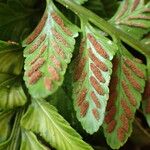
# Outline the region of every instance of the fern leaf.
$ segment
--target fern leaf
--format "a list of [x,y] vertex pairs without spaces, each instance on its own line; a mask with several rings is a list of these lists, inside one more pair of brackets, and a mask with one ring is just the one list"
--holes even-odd
[[150,77],[148,77],[148,80],[147,80],[145,89],[143,98],[142,105],[144,113],[145,116],[148,124],[150,127]]
[[49,150],[41,144],[37,139],[33,132],[29,131],[22,130],[22,135],[21,146],[20,150]]
[[40,22],[36,28],[30,36],[23,42],[23,46],[26,46],[24,53],[25,58],[26,56],[25,63],[25,73],[24,78],[26,85],[28,88],[31,95],[36,98],[43,98],[55,92],[62,83],[63,81],[63,77],[66,71],[67,65],[69,63],[72,56],[72,51],[73,53],[75,43],[75,39],[74,38],[78,35],[77,30],[78,32],[78,28],[68,21],[54,5],[52,1],[51,0],[47,0],[47,6],[44,14]]
[[43,100],[32,99],[32,103],[29,107],[26,113],[23,117],[21,123],[22,127],[23,127],[28,130],[30,130],[34,132],[39,134],[53,147],[59,150],[71,150],[69,149],[75,150],[79,149],[84,150],[92,149],[90,146],[82,141],[80,135],[72,128],[70,126],[57,112],[57,110],[51,105],[47,102]]
[[18,76],[8,74],[4,73],[0,73],[0,108],[3,109],[10,109],[20,106],[22,106],[26,103],[27,99],[26,101],[26,96],[23,90],[21,83],[21,81]]
[[83,36],[83,41],[81,44],[80,48],[79,55],[75,61],[75,67],[73,87],[73,93],[74,105],[76,112],[78,120],[80,121],[83,127],[87,132],[91,134],[97,131],[102,123],[104,118],[105,108],[107,103],[109,91],[108,86],[110,80],[110,76],[112,72],[112,65],[111,61],[117,49],[116,45],[102,35],[98,34],[92,26],[88,25],[86,26],[85,27],[85,32]]
[[11,42],[6,42],[0,41],[0,72],[7,73],[9,73],[19,75],[21,73],[23,65],[23,55],[21,49],[21,48],[17,43],[13,42],[9,41]]
[[149,24],[150,18],[150,2],[146,4],[145,5],[144,0],[124,0],[120,6],[116,14],[111,20],[112,23],[115,23],[116,26],[121,29],[127,33],[128,33],[135,38],[139,39],[145,34],[149,31],[150,31],[150,22]]
[[141,93],[143,93],[145,84],[145,69],[147,68],[131,55],[120,55],[120,53],[119,52],[115,58],[114,57],[113,64],[113,71],[112,78],[110,84],[110,94],[107,106],[106,111],[105,119],[103,127],[104,128],[104,132],[108,145],[113,149],[118,149],[126,142],[132,131],[132,124],[136,110],[137,109],[139,108],[141,100]]

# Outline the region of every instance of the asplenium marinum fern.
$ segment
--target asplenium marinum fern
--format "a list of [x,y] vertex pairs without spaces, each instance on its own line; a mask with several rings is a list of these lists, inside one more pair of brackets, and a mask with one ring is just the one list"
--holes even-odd
[[[48,149],[67,150],[89,150],[96,149],[96,145],[101,146],[101,142],[94,143],[88,139],[93,138],[91,134],[96,133],[94,137],[95,142],[99,138],[107,141],[104,147],[110,146],[113,149],[118,149],[126,143],[131,134],[134,130],[133,125],[134,121],[138,116],[136,112],[141,112],[146,121],[144,122],[148,128],[150,124],[150,51],[149,47],[150,17],[150,2],[142,0],[124,0],[120,2],[116,0],[105,1],[101,0],[48,0],[39,2],[38,0],[8,0],[6,1],[0,0],[0,150],[44,150]],[[146,130],[142,129],[143,133],[150,139],[150,135]],[[97,15],[91,11],[97,12]],[[117,5],[119,9],[116,11]],[[98,4],[99,7],[94,7]],[[104,17],[107,21],[102,19]]]

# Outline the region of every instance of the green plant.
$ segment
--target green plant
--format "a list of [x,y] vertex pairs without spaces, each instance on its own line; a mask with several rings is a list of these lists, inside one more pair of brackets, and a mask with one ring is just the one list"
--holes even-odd
[[[8,0],[6,1],[0,0],[0,103],[0,150],[44,150],[48,149],[69,150],[73,150],[104,149],[110,147],[113,149],[118,149],[123,146],[131,135],[133,128],[138,129],[142,132],[141,139],[149,144],[144,138],[150,139],[150,136],[147,130],[150,125],[150,40],[149,36],[150,32],[150,2],[142,0],[125,0],[121,1],[113,0],[48,0],[39,2],[38,0]],[[91,142],[97,140],[97,138],[108,141],[107,143]],[[137,139],[131,141],[138,143]],[[83,139],[79,134],[79,133],[85,138]],[[97,149],[96,145],[101,147]],[[140,118],[141,124],[138,121]]]

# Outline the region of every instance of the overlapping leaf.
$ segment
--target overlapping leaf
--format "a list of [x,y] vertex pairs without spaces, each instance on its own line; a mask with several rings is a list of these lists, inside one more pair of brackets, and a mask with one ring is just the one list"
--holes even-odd
[[15,107],[22,106],[26,103],[26,96],[22,88],[21,81],[18,76],[5,73],[0,73],[0,108],[3,109],[11,109]]
[[18,44],[10,41],[11,42],[8,42],[0,41],[0,72],[7,73],[9,73],[19,75],[21,73],[23,65],[23,56],[21,48]]
[[44,14],[40,22],[36,28],[30,36],[24,41],[23,46],[26,46],[24,53],[25,58],[26,56],[25,65],[25,73],[24,77],[25,81],[30,93],[32,96],[37,98],[42,97],[46,97],[51,94],[55,92],[60,85],[61,85],[63,81],[63,77],[66,71],[67,65],[69,63],[72,56],[72,53],[74,49],[75,40],[74,38],[78,35],[77,30],[77,28],[64,17],[57,9],[54,5],[51,0],[47,0],[47,6]]
[[117,49],[116,45],[111,41],[102,35],[101,34],[100,36],[101,32],[97,32],[93,27],[89,25],[85,25],[84,30],[83,40],[80,48],[79,55],[75,61],[74,77],[73,88],[73,93],[74,105],[77,115],[78,120],[80,121],[83,127],[87,132],[91,134],[97,131],[102,123],[103,123],[104,115],[109,93],[108,84],[109,86],[110,76],[112,72],[112,65],[111,61]]
[[113,71],[112,78],[110,84],[110,96],[107,106],[105,119],[103,127],[104,128],[104,132],[107,142],[110,147],[114,149],[118,149],[126,142],[132,131],[132,123],[134,119],[134,116],[137,108],[139,108],[142,97],[141,94],[144,90],[145,82],[145,71],[146,67],[139,60],[135,58],[131,55],[125,55],[118,53],[113,62]]
[[150,127],[150,78],[149,75],[147,80],[145,89],[142,103],[143,111],[147,121],[147,122]]
[[23,117],[21,123],[22,127],[24,127],[24,128],[40,134],[50,145],[58,150],[71,150],[69,149],[76,150],[78,149],[83,150],[90,150],[92,149],[89,145],[82,141],[80,135],[72,128],[70,126],[57,112],[57,110],[51,105],[47,102],[43,100],[32,99],[32,103],[29,107],[26,113]]
[[117,12],[113,18],[111,20],[112,23],[115,23],[116,26],[121,29],[135,38],[140,39],[143,35],[149,31],[150,31],[150,22],[149,24],[150,18],[150,3],[149,1],[146,5],[144,2],[144,0],[124,0],[120,6]]
[[49,150],[38,141],[36,136],[35,136],[33,132],[29,131],[22,130],[22,134],[21,145],[20,150]]
[[9,138],[5,141],[1,143],[0,144],[0,150],[19,150],[20,144],[20,121],[22,114],[22,112],[20,111],[18,111],[15,117],[15,121],[13,125],[13,128],[11,134],[9,134]]
[[5,139],[6,141],[11,132],[11,126],[10,122],[12,117],[14,113],[11,111],[7,111],[9,112],[0,112],[0,143],[5,141]]

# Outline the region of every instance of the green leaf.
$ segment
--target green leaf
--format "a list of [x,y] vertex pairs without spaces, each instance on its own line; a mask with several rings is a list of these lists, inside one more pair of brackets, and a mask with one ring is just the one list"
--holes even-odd
[[[37,15],[37,10],[30,9],[24,6],[20,0],[8,0],[7,3],[8,4],[0,3],[0,39],[3,40],[7,40],[20,41],[20,40],[25,32],[26,32],[26,34],[30,32],[30,31],[33,27],[32,23],[30,22],[33,22],[33,17],[36,13]],[[34,18],[35,20],[35,17]]]
[[36,28],[30,36],[24,41],[23,46],[26,46],[24,53],[25,58],[26,56],[25,65],[25,73],[24,78],[26,85],[27,86],[32,97],[39,98],[43,98],[48,96],[55,92],[58,88],[58,87],[62,85],[65,72],[66,72],[67,64],[70,62],[74,48],[75,43],[75,39],[74,38],[78,35],[77,30],[79,29],[75,27],[72,23],[68,21],[54,5],[51,0],[47,0],[47,6],[44,14],[40,22]]
[[9,112],[0,112],[0,143],[5,141],[5,139],[6,141],[11,132],[11,126],[10,122],[14,113],[11,111],[7,111]]
[[150,31],[150,2],[146,4],[145,5],[144,0],[123,0],[117,12],[113,18],[111,20],[112,23],[115,24],[116,27],[119,28],[125,32],[129,34],[135,38],[137,39],[141,39],[141,37],[149,31]]
[[87,144],[83,141],[81,139],[80,135],[72,128],[70,126],[57,112],[57,111],[53,106],[46,102],[47,101],[37,99],[33,99],[32,102],[27,111],[23,117],[21,121],[21,126],[28,130],[30,130],[38,134],[44,138],[50,145],[58,150],[71,150],[69,149],[76,150],[78,149],[83,150],[91,150],[92,148]]
[[0,73],[0,108],[3,109],[11,109],[19,106],[23,106],[26,102],[26,96],[23,90],[21,85],[21,81],[19,77],[17,76],[4,73]]
[[7,73],[9,73],[19,75],[21,73],[23,65],[23,52],[21,51],[21,47],[16,43],[12,42],[8,42],[0,41],[0,72]]
[[105,110],[108,98],[109,91],[108,87],[110,79],[110,76],[112,72],[112,64],[110,60],[112,60],[115,53],[117,49],[117,46],[111,41],[105,37],[98,31],[88,24],[84,25],[83,26],[83,40],[82,40],[80,48],[78,57],[76,58],[74,66],[75,66],[74,71],[73,93],[74,105],[77,115],[78,120],[80,121],[83,127],[87,132],[91,134],[97,131],[103,122]]
[[[133,57],[131,54],[127,53],[121,53],[119,51],[113,61],[113,71],[112,78],[110,84],[110,92],[109,99],[106,110],[105,120],[103,125],[104,131],[105,136],[108,144],[112,149],[118,149],[125,144],[132,131],[132,122],[133,122],[136,110],[139,108],[140,104],[142,98],[141,93],[143,93],[145,84],[145,79],[146,69],[145,65],[141,63],[141,61]],[[121,47],[124,52],[127,50]]]
[[47,148],[40,143],[37,139],[37,138],[33,132],[29,131],[22,130],[22,135],[21,146],[20,150],[47,150]]

